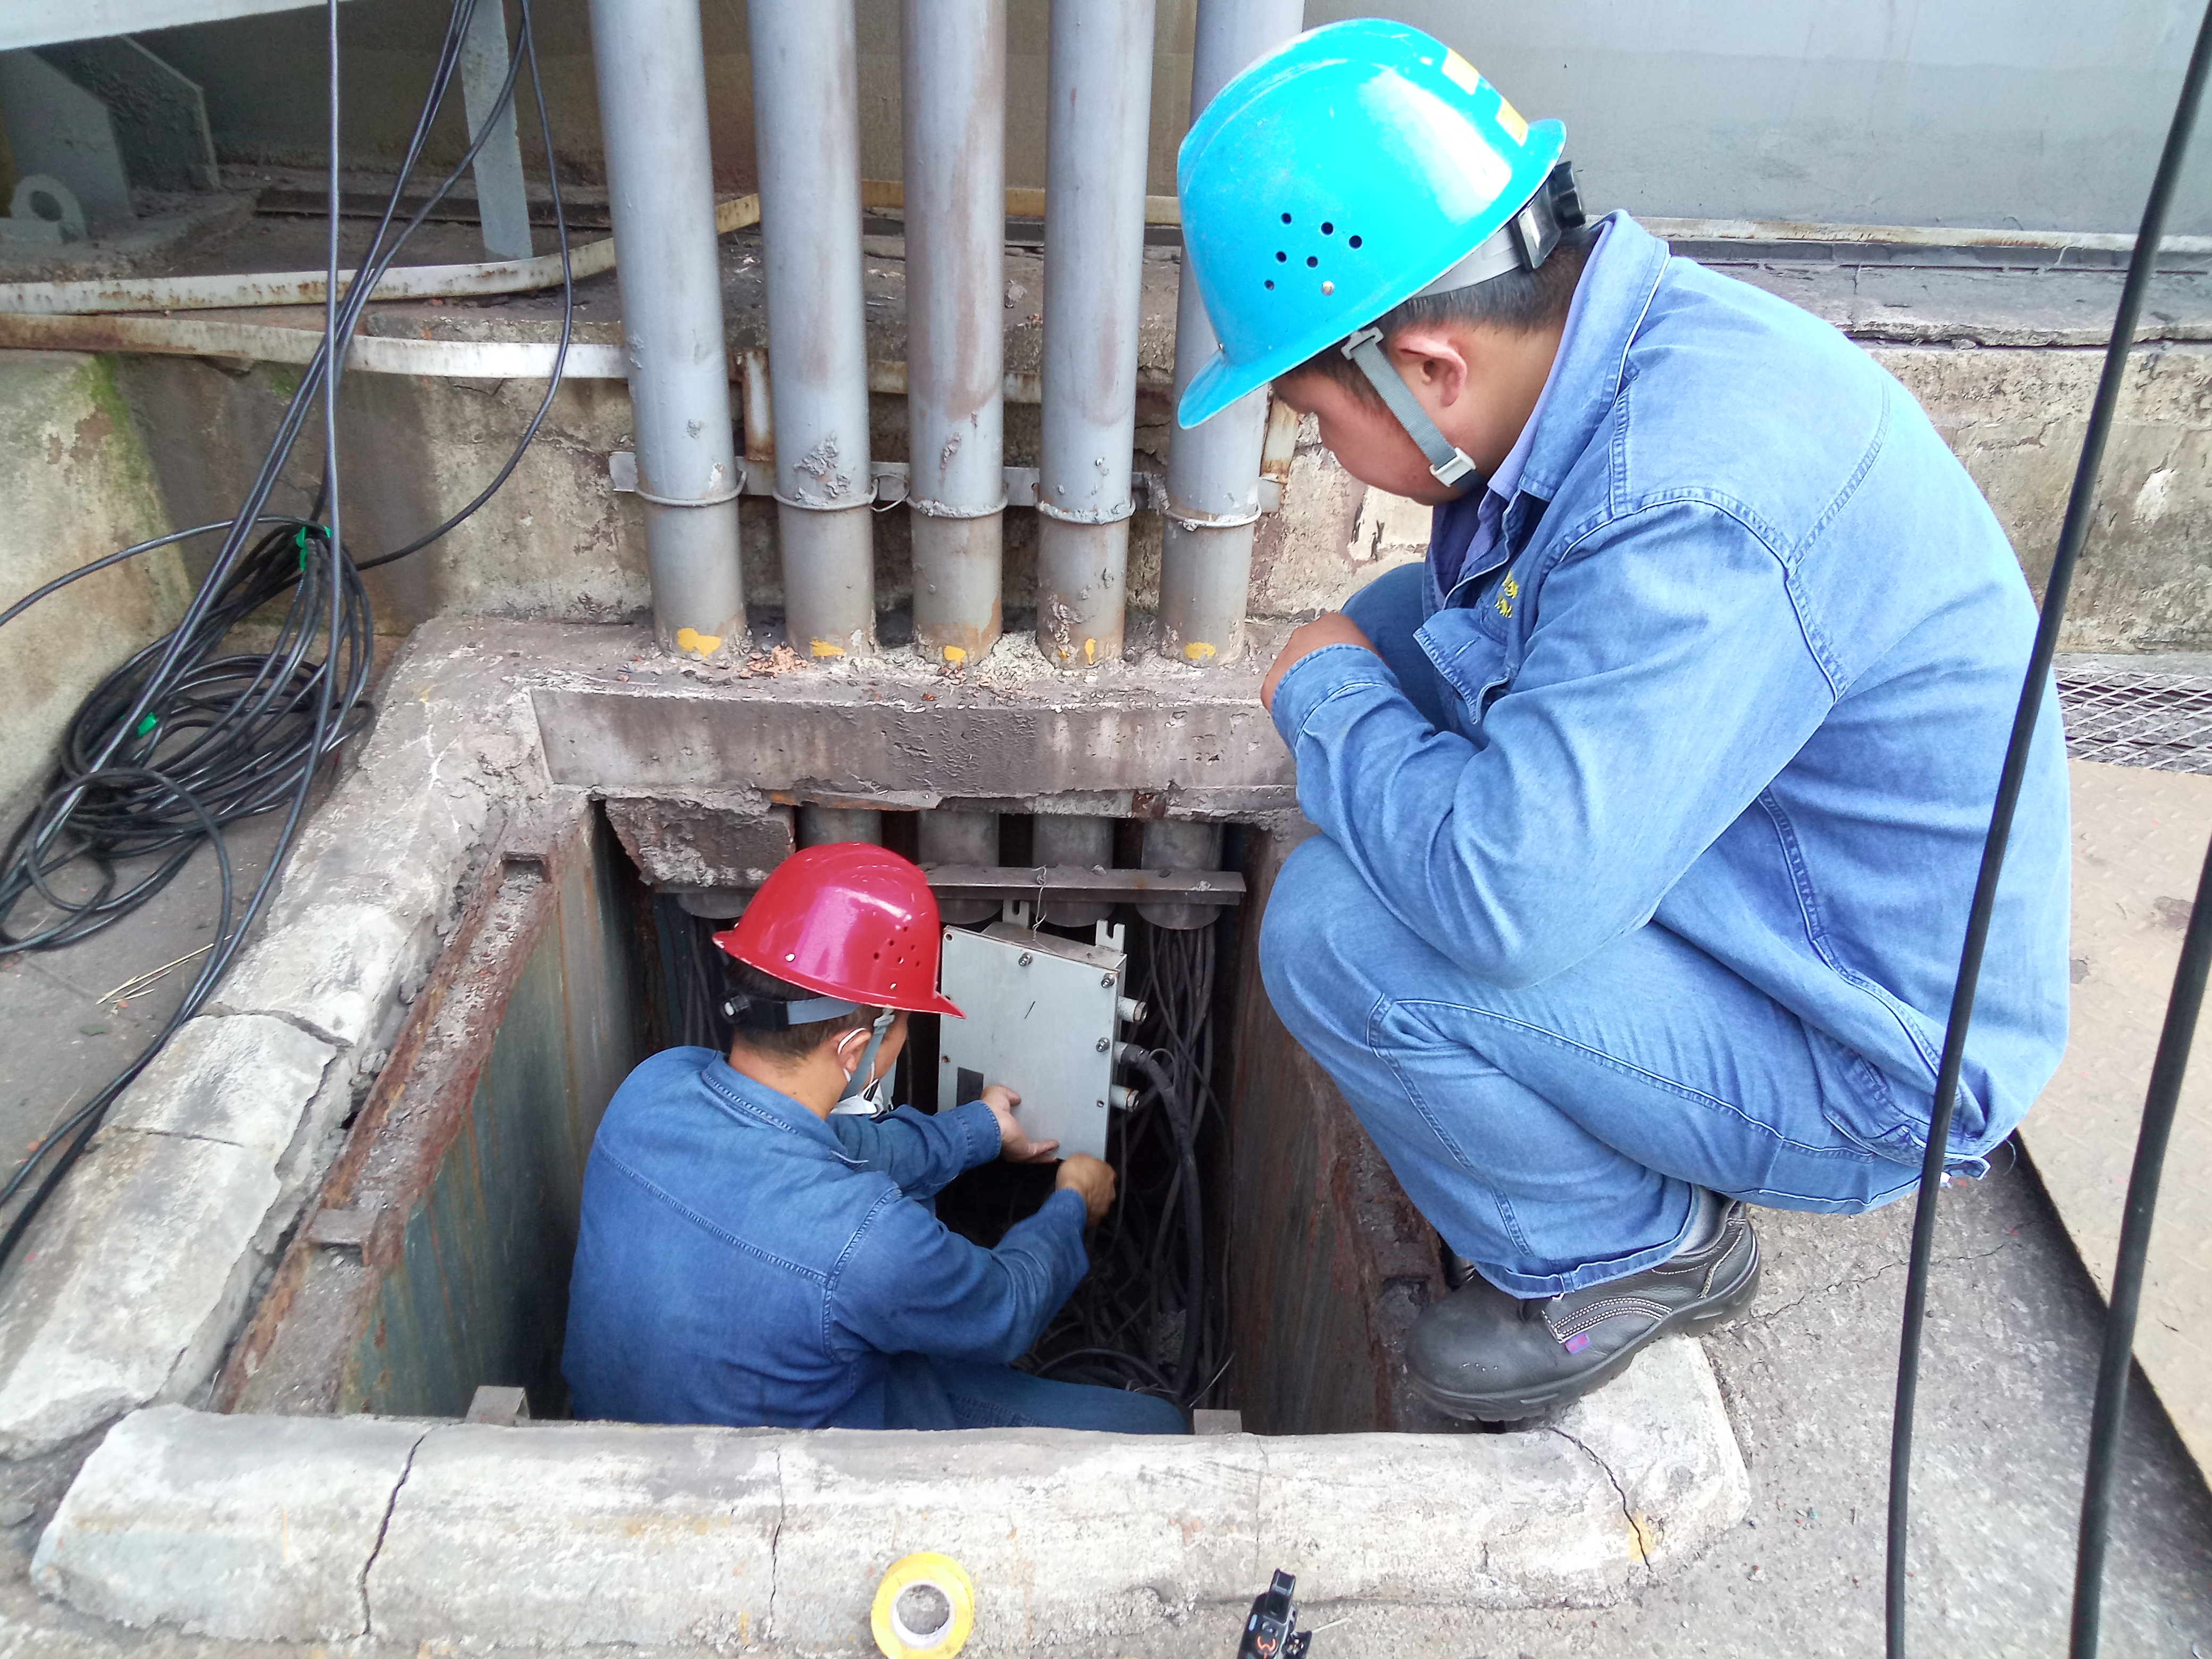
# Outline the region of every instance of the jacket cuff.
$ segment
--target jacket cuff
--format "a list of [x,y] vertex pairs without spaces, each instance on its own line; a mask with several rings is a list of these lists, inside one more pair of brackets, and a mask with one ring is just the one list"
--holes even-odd
[[962,1137],[966,1152],[963,1169],[972,1169],[1000,1157],[1003,1146],[1003,1138],[996,1116],[987,1104],[979,1099],[962,1104],[949,1115],[950,1124]]
[[1338,691],[1354,685],[1371,684],[1399,690],[1395,677],[1380,655],[1353,643],[1328,645],[1304,657],[1286,671],[1277,686],[1270,713],[1277,729],[1295,755],[1297,742],[1314,712]]

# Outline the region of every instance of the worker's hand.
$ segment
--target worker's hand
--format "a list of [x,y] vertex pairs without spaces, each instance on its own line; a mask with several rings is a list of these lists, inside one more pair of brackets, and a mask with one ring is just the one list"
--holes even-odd
[[1052,1161],[1060,1144],[1055,1140],[1031,1141],[1016,1120],[1014,1111],[1021,1101],[1018,1094],[1001,1084],[987,1085],[980,1097],[998,1121],[1001,1139],[1001,1159],[1016,1164],[1036,1164]]
[[1089,1224],[1096,1225],[1103,1219],[1115,1198],[1115,1178],[1112,1167],[1097,1158],[1074,1153],[1060,1164],[1054,1182],[1055,1189],[1076,1191],[1085,1200]]
[[1352,644],[1371,652],[1376,648],[1360,628],[1349,617],[1340,611],[1325,612],[1293,630],[1263,679],[1260,694],[1263,707],[1271,709],[1277,686],[1290,667],[1303,658],[1329,645]]

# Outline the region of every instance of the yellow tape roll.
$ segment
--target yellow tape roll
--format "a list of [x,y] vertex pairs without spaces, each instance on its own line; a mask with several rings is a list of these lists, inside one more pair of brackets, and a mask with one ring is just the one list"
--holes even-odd
[[884,1659],[947,1659],[961,1651],[972,1629],[975,1600],[974,1584],[959,1564],[942,1553],[923,1552],[908,1555],[891,1565],[878,1586],[872,1610],[872,1630]]

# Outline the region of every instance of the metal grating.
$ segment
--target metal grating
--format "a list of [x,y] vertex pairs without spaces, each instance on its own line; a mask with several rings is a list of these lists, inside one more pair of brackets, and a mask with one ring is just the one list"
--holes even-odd
[[2058,665],[2057,678],[2069,755],[2075,758],[2154,769],[2212,775],[2212,674],[2116,666],[2107,659],[2093,664]]

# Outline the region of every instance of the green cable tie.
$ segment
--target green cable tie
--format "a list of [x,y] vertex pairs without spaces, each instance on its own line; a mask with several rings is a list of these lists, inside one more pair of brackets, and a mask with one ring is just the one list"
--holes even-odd
[[155,714],[149,712],[142,718],[136,729],[137,735],[143,736],[155,729],[159,724],[158,717]]

